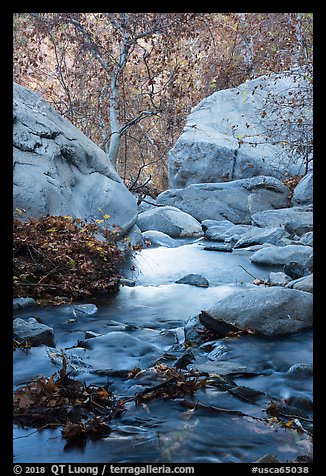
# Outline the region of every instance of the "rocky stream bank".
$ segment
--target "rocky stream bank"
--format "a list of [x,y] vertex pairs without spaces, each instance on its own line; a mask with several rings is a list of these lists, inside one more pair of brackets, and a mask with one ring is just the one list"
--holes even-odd
[[[14,85],[14,215],[23,221],[21,210],[37,219],[47,215],[68,216],[99,221],[105,215],[120,229],[120,243],[143,244],[122,271],[119,291],[111,294],[93,295],[85,300],[59,305],[38,306],[28,295],[14,299],[13,331],[14,345],[14,462],[112,462],[229,463],[262,461],[269,462],[312,462],[313,359],[312,354],[313,293],[313,206],[312,167],[302,173],[302,159],[292,162],[291,173],[296,174],[298,185],[290,190],[284,162],[276,161],[274,148],[239,144],[227,127],[231,109],[243,116],[233,119],[245,128],[245,110],[256,118],[256,99],[242,101],[235,88],[220,96],[216,93],[193,109],[183,135],[170,153],[170,188],[155,197],[146,197],[137,210],[136,201],[100,149],[52,109],[42,98],[23,87]],[[231,101],[220,118],[221,131],[209,122],[217,119],[214,107]],[[281,82],[268,82],[268,88],[290,86],[287,75]],[[245,86],[247,98],[250,87],[266,83],[265,77]],[[209,175],[209,164],[215,164],[214,175]],[[204,172],[199,166],[205,158]]]

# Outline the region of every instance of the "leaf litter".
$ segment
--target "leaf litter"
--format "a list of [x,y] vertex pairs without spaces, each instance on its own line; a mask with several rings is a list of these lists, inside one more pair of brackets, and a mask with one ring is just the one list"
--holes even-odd
[[61,425],[63,438],[73,441],[84,441],[87,437],[96,438],[101,438],[108,435],[111,431],[109,424],[112,419],[117,417],[125,411],[123,401],[118,399],[109,391],[105,388],[92,385],[88,386],[80,380],[71,379],[66,370],[66,360],[63,355],[62,362],[62,368],[49,377],[40,377],[19,388],[14,392],[13,401],[13,423],[26,427],[32,427],[41,428]]

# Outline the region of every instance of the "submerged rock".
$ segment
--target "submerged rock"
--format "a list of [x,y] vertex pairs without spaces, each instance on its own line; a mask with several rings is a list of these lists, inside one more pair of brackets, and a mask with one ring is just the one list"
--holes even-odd
[[214,330],[216,320],[220,321],[222,320],[241,329],[248,329],[256,333],[271,336],[276,336],[294,333],[311,327],[313,316],[312,310],[313,306],[312,294],[301,291],[279,287],[253,287],[255,288],[242,289],[237,291],[218,301],[215,306],[205,310],[205,320],[202,322],[205,326]]
[[123,286],[134,287],[136,285],[136,281],[131,279],[125,278],[120,278],[119,280],[119,284]]
[[98,310],[97,306],[94,304],[74,304],[71,309],[74,316],[82,317],[84,316],[91,315],[95,314]]
[[281,461],[274,455],[269,453],[254,461],[254,463],[271,463],[269,464],[281,463]]
[[218,243],[211,245],[207,245],[203,246],[203,249],[207,251],[217,251],[228,252],[232,252],[233,249],[231,244],[227,243]]
[[98,337],[90,338],[85,341],[85,346],[87,349],[87,357],[94,369],[102,369],[105,364],[105,368],[118,370],[125,369],[132,369],[136,367],[148,367],[155,359],[158,353],[158,349],[154,344],[131,335],[123,331],[112,331]]
[[312,376],[313,374],[313,366],[309,364],[302,363],[298,363],[293,365],[288,369],[287,373],[291,375],[292,376],[299,377],[303,377]]
[[85,332],[85,339],[91,339],[89,338],[99,337],[100,335],[100,334],[90,330],[86,331]]
[[209,283],[207,279],[201,275],[195,274],[189,274],[174,282],[177,284],[186,284],[194,286],[203,287],[209,287]]

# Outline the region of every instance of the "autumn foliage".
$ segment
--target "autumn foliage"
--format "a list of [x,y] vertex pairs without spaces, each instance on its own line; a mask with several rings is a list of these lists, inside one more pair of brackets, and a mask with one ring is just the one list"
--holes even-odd
[[313,33],[313,13],[16,13],[13,19],[13,75],[16,82],[42,94],[57,111],[68,119],[110,156],[114,138],[119,142],[113,162],[128,187],[133,188],[144,183],[151,183],[162,190],[167,186],[167,154],[182,132],[187,115],[198,102],[216,91],[235,87],[244,82],[264,74],[275,73],[304,66],[312,77]]
[[31,218],[26,222],[15,219],[13,223],[13,238],[14,296],[31,296],[39,302],[49,302],[59,304],[66,301],[79,299],[83,297],[100,293],[117,291],[119,284],[119,268],[123,261],[123,255],[116,243],[118,234],[116,229],[110,231],[95,223],[86,223],[79,219],[66,216],[47,216],[38,220]]
[[66,360],[63,355],[63,365],[59,372],[54,374],[50,377],[40,377],[17,389],[14,394],[13,401],[13,418],[15,423],[25,426],[30,426],[38,428],[48,426],[62,426],[62,435],[66,440],[83,443],[87,437],[100,438],[109,434],[111,429],[108,423],[124,411],[123,402],[115,398],[113,394],[102,387],[94,386],[88,386],[81,381],[70,378],[66,371]]

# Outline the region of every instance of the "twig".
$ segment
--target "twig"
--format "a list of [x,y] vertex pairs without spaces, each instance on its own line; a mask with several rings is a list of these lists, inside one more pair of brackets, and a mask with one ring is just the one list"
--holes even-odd
[[37,284],[40,285],[41,282],[45,279],[56,270],[59,266],[60,265],[57,265],[40,279]]
[[62,287],[62,286],[51,284],[47,284],[31,283],[16,283],[20,286],[33,286],[50,287],[57,288]]
[[198,400],[197,402],[193,402],[189,400],[184,399],[180,401],[182,402],[181,403],[188,408],[192,409],[199,408],[210,410],[217,413],[229,414],[232,415],[244,417],[248,417],[262,421],[266,421],[267,419],[262,418],[243,413],[243,412],[235,410],[231,410],[214,406],[212,405],[208,405]]
[[44,425],[38,428],[30,433],[26,435],[18,436],[13,438],[13,440],[24,438],[26,438],[39,431],[44,429],[48,427],[58,426],[62,426],[59,424],[57,424],[52,422]]
[[141,203],[144,202],[151,205],[155,207],[163,207],[166,205],[162,204],[159,204],[151,202],[145,199],[143,199],[142,198]]
[[256,277],[249,272],[241,265],[239,265],[246,273],[255,279],[258,279]]

